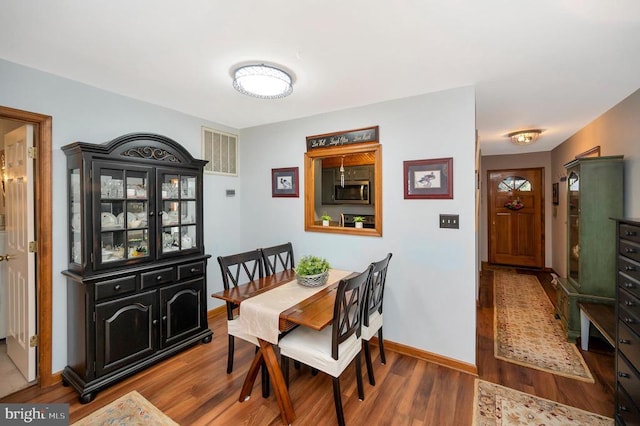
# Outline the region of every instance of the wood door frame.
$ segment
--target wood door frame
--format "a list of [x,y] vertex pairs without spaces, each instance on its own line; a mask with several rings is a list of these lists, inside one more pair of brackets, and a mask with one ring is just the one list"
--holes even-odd
[[540,269],[544,269],[546,260],[546,251],[545,247],[546,243],[545,222],[546,218],[545,203],[545,167],[518,167],[516,168],[504,168],[487,170],[487,181],[486,196],[487,204],[486,209],[487,213],[487,253],[488,263],[491,264],[492,242],[491,234],[493,229],[491,211],[491,204],[493,200],[491,198],[491,189],[489,186],[491,183],[491,172],[499,172],[525,170],[540,170],[540,201],[541,205],[540,210],[540,230],[541,234],[540,249]]
[[37,150],[34,174],[35,174],[35,216],[37,247],[36,271],[37,325],[38,344],[37,357],[37,382],[40,387],[46,387],[58,382],[60,378],[54,378],[52,371],[52,117],[41,114],[0,106],[0,118],[20,121],[26,124],[33,124],[35,128],[35,134],[34,146]]

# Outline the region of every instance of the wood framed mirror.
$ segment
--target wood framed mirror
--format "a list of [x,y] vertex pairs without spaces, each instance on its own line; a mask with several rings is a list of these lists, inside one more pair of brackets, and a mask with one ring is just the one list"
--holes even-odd
[[[382,237],[382,146],[378,143],[364,143],[338,146],[306,151],[305,156],[305,187],[304,191],[305,203],[305,231]],[[364,228],[356,228],[353,220],[359,216],[365,219]],[[331,216],[328,226],[323,226],[322,216]]]

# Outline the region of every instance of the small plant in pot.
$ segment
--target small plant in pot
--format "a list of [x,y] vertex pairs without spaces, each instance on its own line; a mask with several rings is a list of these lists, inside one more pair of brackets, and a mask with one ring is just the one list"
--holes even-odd
[[308,255],[303,257],[299,260],[295,269],[297,282],[303,286],[314,287],[326,284],[330,267],[329,263],[326,259],[316,256]]
[[330,215],[324,214],[321,217],[323,226],[329,226],[330,222],[332,219],[332,217]]
[[364,217],[360,216],[355,216],[353,219],[356,228],[363,228],[364,221],[365,221]]

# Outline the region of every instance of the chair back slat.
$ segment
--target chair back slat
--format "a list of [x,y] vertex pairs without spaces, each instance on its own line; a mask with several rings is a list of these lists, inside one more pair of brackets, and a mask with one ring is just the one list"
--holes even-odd
[[372,269],[371,276],[367,292],[367,301],[366,314],[364,315],[363,324],[368,327],[369,324],[369,319],[370,315],[377,311],[382,315],[383,307],[383,299],[388,266],[393,253],[389,253],[383,260],[371,263]]
[[273,274],[280,270],[284,270],[293,269],[295,266],[292,243],[288,242],[288,243],[261,249],[263,257],[263,261],[265,269],[265,273],[269,275]]
[[332,358],[338,360],[338,351],[339,345],[355,333],[359,338],[361,330],[363,311],[366,304],[365,296],[372,268],[371,264],[365,271],[355,276],[349,278],[343,279],[339,282],[334,309],[332,329]]
[[[229,290],[231,286],[236,287],[241,284],[264,277],[264,270],[261,251],[257,249],[251,251],[225,256],[220,256],[217,258],[221,271],[224,289]],[[229,302],[227,305],[227,315],[229,320],[234,319],[233,310],[238,306]]]

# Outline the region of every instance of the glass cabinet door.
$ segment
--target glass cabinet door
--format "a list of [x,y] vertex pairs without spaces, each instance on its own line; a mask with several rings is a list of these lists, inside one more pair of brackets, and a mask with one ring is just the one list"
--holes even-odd
[[570,171],[568,178],[568,230],[569,258],[568,263],[569,277],[573,279],[575,284],[579,287],[579,268],[580,246],[580,216],[579,218],[580,210],[579,175],[576,171]]
[[149,219],[150,170],[141,168],[123,168],[118,165],[101,164],[96,168],[100,183],[99,216],[99,245],[100,249],[97,265],[106,265],[116,262],[136,259],[142,261],[150,257]]
[[69,171],[69,196],[70,206],[69,210],[70,214],[70,224],[69,229],[71,234],[69,240],[71,242],[70,251],[70,262],[78,265],[82,264],[82,228],[81,211],[80,168],[75,168],[70,170]]
[[199,182],[197,176],[186,173],[178,173],[160,172],[158,179],[161,184],[161,193],[158,219],[161,223],[161,243],[160,254],[167,254],[196,249],[200,243],[197,239],[196,225],[199,220],[197,216],[197,208],[199,200],[195,199]]

